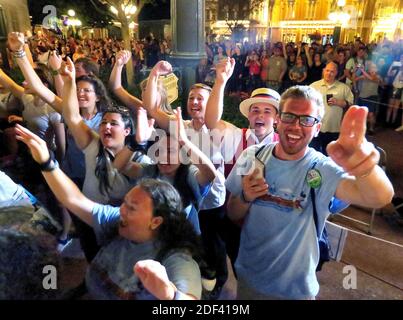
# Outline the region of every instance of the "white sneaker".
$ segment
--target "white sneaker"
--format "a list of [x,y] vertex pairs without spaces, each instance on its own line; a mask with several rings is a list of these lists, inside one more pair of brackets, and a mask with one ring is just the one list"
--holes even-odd
[[394,130],[396,131],[397,132],[403,131],[403,125],[402,125]]

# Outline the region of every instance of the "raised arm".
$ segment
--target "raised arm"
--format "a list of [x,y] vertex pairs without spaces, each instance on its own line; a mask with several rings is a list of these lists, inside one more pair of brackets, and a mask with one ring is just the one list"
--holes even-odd
[[20,99],[21,99],[24,93],[24,88],[20,86],[16,83],[0,68],[0,84],[2,85],[7,89],[16,97]]
[[59,72],[59,70],[61,66],[63,61],[61,56],[57,54],[56,50],[52,50],[49,54],[48,62],[48,66],[50,69],[52,73],[56,90],[58,96],[62,96],[62,92],[64,83],[62,77]]
[[54,108],[57,112],[62,113],[62,100],[43,84],[39,77],[36,73],[28,59],[24,50],[24,37],[23,33],[13,32],[8,35],[8,42],[13,55],[17,62],[26,80],[34,91],[46,102]]
[[64,97],[62,105],[63,116],[74,138],[77,145],[80,149],[85,149],[90,143],[94,137],[92,130],[88,127],[82,118],[79,112],[79,105],[77,97],[77,93],[75,79],[75,68],[73,63],[68,56],[66,64],[61,67],[60,71],[63,78],[64,83],[63,90],[63,97]]
[[174,112],[176,116],[176,128],[174,129],[177,133],[175,135],[178,139],[179,143],[185,148],[187,155],[189,155],[192,163],[193,164],[198,167],[199,171],[197,174],[196,178],[200,186],[203,186],[213,181],[217,174],[217,172],[213,164],[209,158],[196,146],[188,139],[184,126],[181,113],[181,109],[179,106]]
[[124,65],[128,62],[131,57],[131,53],[127,50],[122,50],[117,53],[116,57],[116,61],[113,67],[109,80],[109,87],[122,103],[128,107],[135,109],[143,106],[143,102],[139,99],[129,93],[122,87],[121,80],[121,75]]
[[143,100],[144,107],[150,115],[150,116],[154,118],[158,126],[165,130],[169,130],[169,124],[171,120],[175,120],[176,119],[160,109],[159,105],[161,101],[159,94],[158,87],[159,76],[168,74],[172,72],[172,66],[168,62],[164,61],[159,61],[152,69],[148,78],[147,85],[145,91],[143,95]]
[[304,45],[305,54],[307,58],[307,63],[309,67],[312,67],[313,63],[313,58],[310,54],[309,52],[309,48],[307,44],[305,47]]
[[343,119],[338,140],[330,143],[327,148],[328,155],[351,176],[341,181],[336,190],[336,197],[346,202],[372,208],[380,208],[390,203],[394,193],[393,186],[382,169],[377,164],[379,160],[379,153],[374,146],[365,139],[366,125],[366,121],[368,109],[364,107],[351,106],[346,113]]
[[213,129],[218,126],[222,116],[223,110],[224,91],[226,84],[228,80],[231,76],[233,72],[235,65],[235,59],[231,58],[226,58],[219,62],[216,66],[216,79],[207,103],[205,117],[205,123],[208,129]]
[[[62,205],[68,209],[89,225],[92,226],[92,210],[95,203],[85,197],[74,183],[65,175],[61,169],[57,168],[50,171],[46,171],[42,170],[42,173],[46,181],[50,188]],[[28,146],[35,161],[41,165],[54,160],[50,160],[50,156],[45,142],[36,135],[27,129],[17,124],[16,129],[17,139],[23,142]]]

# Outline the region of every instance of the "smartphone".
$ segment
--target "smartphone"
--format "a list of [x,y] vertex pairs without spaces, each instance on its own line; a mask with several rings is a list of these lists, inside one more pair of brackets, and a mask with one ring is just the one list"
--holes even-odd
[[333,96],[333,94],[327,94],[326,97],[326,101],[328,102]]
[[254,168],[254,172],[257,168],[258,171],[257,178],[265,178],[265,166],[263,162],[260,160],[261,159],[255,158]]

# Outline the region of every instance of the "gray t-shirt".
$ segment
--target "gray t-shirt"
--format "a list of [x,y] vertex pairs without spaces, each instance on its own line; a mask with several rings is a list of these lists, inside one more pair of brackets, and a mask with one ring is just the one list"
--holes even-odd
[[[86,282],[88,290],[92,298],[106,300],[134,299],[139,300],[153,300],[157,299],[145,289],[133,271],[133,267],[138,261],[146,259],[155,259],[158,251],[158,246],[156,242],[152,241],[141,243],[136,243],[125,238],[118,236],[118,223],[120,215],[119,208],[110,206],[96,204],[93,209],[93,220],[94,230],[98,238],[103,238],[103,246],[94,259],[89,268],[86,277]],[[185,252],[173,251],[160,262],[166,269],[169,279],[180,291],[194,296],[199,299],[201,298],[201,279],[199,267],[189,254]]]
[[27,127],[41,138],[46,141],[47,145],[50,150],[56,150],[55,139],[55,134],[53,126],[61,122],[61,115],[55,111],[46,103],[41,106],[35,106],[34,101],[34,96],[29,94],[24,94],[22,97],[22,101],[24,105],[24,109],[22,113],[23,118],[27,123]]

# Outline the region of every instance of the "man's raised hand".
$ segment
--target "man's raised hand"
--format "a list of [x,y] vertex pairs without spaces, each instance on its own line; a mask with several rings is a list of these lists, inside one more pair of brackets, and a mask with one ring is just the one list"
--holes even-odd
[[366,121],[368,110],[366,107],[351,106],[346,113],[342,121],[339,137],[337,140],[330,143],[327,148],[327,152],[334,162],[340,166],[351,175],[358,177],[364,176],[370,173],[377,164],[379,160],[379,153],[372,143],[368,142],[365,137],[366,127]]

